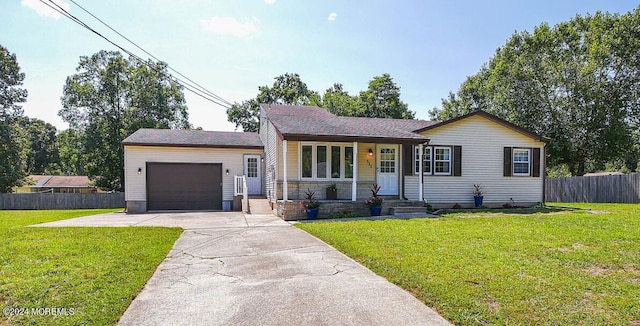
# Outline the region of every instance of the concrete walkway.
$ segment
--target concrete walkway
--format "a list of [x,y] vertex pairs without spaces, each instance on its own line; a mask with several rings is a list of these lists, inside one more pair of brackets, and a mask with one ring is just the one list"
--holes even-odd
[[118,323],[122,325],[450,325],[443,318],[405,291],[390,283],[318,239],[272,215],[247,215],[231,212],[198,212],[194,213],[167,213],[132,215],[120,213],[105,214],[43,224],[38,226],[179,226],[185,229],[165,260],[161,263],[142,291],[131,304]]

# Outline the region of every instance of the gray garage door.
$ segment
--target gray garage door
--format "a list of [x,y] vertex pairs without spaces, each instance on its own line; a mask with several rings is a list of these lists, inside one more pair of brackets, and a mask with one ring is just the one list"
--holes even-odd
[[148,210],[220,210],[222,206],[222,164],[159,163],[147,163],[146,169],[147,173],[147,200]]

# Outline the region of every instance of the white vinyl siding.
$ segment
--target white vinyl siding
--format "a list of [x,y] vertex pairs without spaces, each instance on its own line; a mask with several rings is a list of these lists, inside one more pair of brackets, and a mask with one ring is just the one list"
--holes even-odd
[[[542,153],[544,144],[481,116],[472,116],[444,126],[426,131],[420,134],[429,138],[431,144],[454,144],[462,147],[462,173],[461,177],[442,176],[434,175],[424,179],[424,196],[428,203],[452,205],[456,203],[473,205],[473,184],[482,184],[485,191],[484,196],[484,203],[499,205],[509,202],[511,197],[517,203],[521,202],[533,203],[542,201],[543,177],[503,177],[504,157],[504,147],[527,148],[540,148]],[[406,176],[405,181],[405,197],[414,200],[418,198],[418,176]],[[540,164],[541,176],[543,175],[544,164]],[[544,155],[540,159],[544,163]]]
[[263,193],[270,199],[275,199],[275,180],[277,180],[278,174],[278,157],[277,150],[279,149],[278,142],[279,140],[275,128],[271,122],[269,122],[263,110],[261,110],[261,116],[260,137],[264,145],[264,168],[265,170],[263,176],[263,186],[264,190]]
[[[147,197],[146,192],[146,162],[173,163],[222,163],[223,200],[232,200],[234,192],[233,185],[233,179],[234,175],[243,175],[243,160],[244,154],[262,154],[262,149],[244,149],[210,148],[167,147],[149,146],[124,146],[125,164],[125,201],[146,201]],[[142,168],[142,173],[138,175],[138,168]],[[229,175],[223,173],[229,168]]]

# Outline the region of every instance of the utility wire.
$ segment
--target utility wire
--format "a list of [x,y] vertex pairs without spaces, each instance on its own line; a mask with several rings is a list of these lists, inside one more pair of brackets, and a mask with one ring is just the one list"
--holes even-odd
[[[141,62],[151,69],[155,70],[156,72],[161,73],[154,65],[152,65],[147,61],[141,58],[132,52],[117,44],[106,37],[89,26],[81,20],[71,14],[57,4],[53,0],[49,0],[50,4],[43,0],[39,1],[64,16],[97,35],[109,43]],[[211,102],[227,109],[231,107],[231,103],[227,101],[207,90],[205,94],[203,91],[176,77],[169,74],[169,77],[181,85],[186,89],[199,96]],[[215,95],[213,96],[206,93],[208,93]],[[145,53],[150,54],[145,51]],[[200,87],[204,89],[201,85]],[[117,33],[123,37],[122,35]]]
[[[97,20],[105,26],[146,54],[157,61],[162,61],[122,34],[113,28],[102,20],[86,9],[73,0],[68,0],[77,6],[85,12]],[[221,97],[212,92],[211,92],[199,84],[189,78],[178,71],[168,66],[169,69],[173,71],[177,74],[189,81],[196,86],[202,91],[207,94],[217,99],[230,106],[233,104],[225,100]]]

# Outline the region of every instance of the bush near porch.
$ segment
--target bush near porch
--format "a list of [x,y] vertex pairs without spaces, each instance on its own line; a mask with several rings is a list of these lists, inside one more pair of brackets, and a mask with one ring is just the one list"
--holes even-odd
[[488,324],[564,324],[568,325],[593,324],[640,324],[640,208],[639,204],[559,204],[570,207],[574,210],[500,210],[456,212],[437,219],[427,219],[309,223],[295,225],[322,239],[392,282],[407,290],[455,324],[475,325]]

